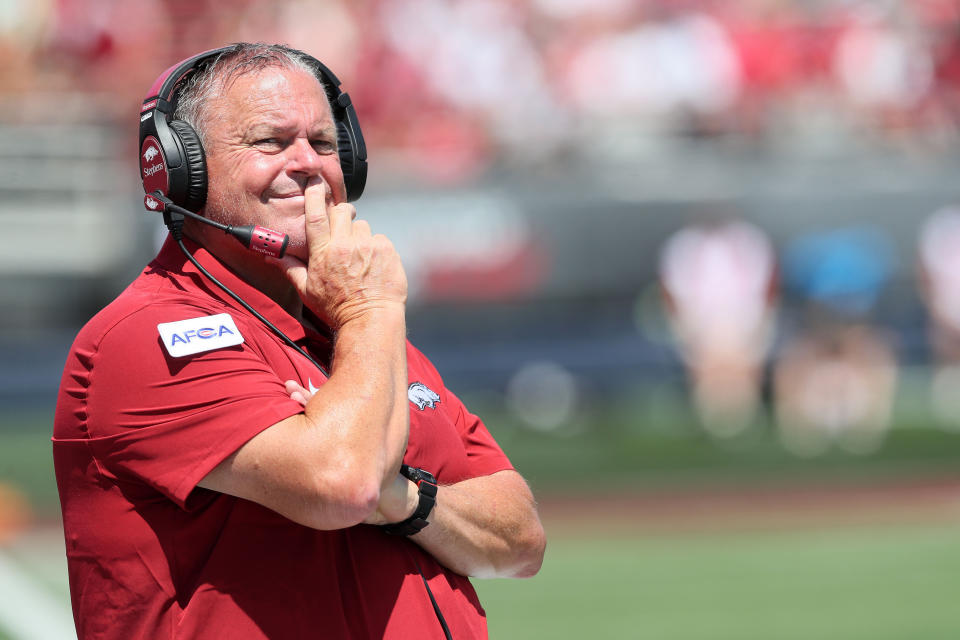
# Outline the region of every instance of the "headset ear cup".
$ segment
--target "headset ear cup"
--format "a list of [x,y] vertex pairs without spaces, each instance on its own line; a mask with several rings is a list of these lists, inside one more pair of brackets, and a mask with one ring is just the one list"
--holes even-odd
[[367,164],[365,158],[358,158],[353,138],[350,133],[350,127],[343,121],[337,121],[337,130],[339,158],[347,194],[348,201],[356,201],[363,192],[367,174]]
[[355,161],[352,142],[348,129],[345,123],[339,121],[336,126],[337,130],[337,143],[340,163],[349,200],[356,199],[351,197],[351,178],[355,169]]
[[184,202],[181,206],[191,211],[197,212],[205,205],[207,190],[207,170],[204,150],[197,133],[186,121],[173,120],[168,123],[169,128],[176,134],[182,144],[185,159],[186,179],[186,191]]

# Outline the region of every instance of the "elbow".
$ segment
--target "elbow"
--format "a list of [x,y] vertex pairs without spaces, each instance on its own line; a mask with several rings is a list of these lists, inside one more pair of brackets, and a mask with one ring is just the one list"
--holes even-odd
[[379,480],[363,478],[358,478],[355,482],[342,484],[336,493],[340,497],[334,501],[343,518],[342,526],[336,528],[344,528],[360,524],[369,518],[377,509],[380,498],[380,485]]
[[305,523],[313,528],[327,530],[348,528],[364,522],[375,512],[379,504],[381,487],[380,480],[374,473],[342,468],[335,473],[324,474],[314,480],[314,490],[310,500],[313,506],[311,522]]
[[508,538],[503,539],[504,546],[497,555],[498,560],[494,560],[488,565],[484,567],[477,567],[467,575],[479,578],[529,578],[535,576],[541,569],[545,555],[546,543],[546,534],[538,518],[534,517],[530,522],[519,528]]
[[516,560],[512,576],[516,578],[527,578],[535,576],[541,570],[547,544],[545,531],[537,518],[530,524],[519,538],[516,548]]

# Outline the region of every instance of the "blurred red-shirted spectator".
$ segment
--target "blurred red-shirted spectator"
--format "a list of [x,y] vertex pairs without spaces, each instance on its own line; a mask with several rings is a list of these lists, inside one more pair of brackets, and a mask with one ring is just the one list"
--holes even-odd
[[[910,0],[898,3],[782,0],[457,0],[278,0],[268,3],[243,0],[38,0],[0,4],[0,51],[8,62],[0,71],[0,95],[79,91],[101,106],[81,116],[125,124],[160,62],[174,62],[199,51],[240,40],[279,41],[304,49],[333,68],[355,100],[366,136],[383,160],[428,180],[454,182],[475,178],[494,162],[549,164],[566,151],[578,153],[609,145],[636,154],[639,140],[670,144],[671,135],[737,135],[803,140],[812,123],[823,120],[843,129],[841,140],[877,135],[949,141],[960,127],[960,6],[953,0]],[[21,109],[23,117],[43,118],[54,109]]]

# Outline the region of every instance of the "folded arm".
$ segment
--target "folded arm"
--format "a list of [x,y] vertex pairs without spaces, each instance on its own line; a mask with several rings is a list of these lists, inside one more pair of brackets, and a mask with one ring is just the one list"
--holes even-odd
[[[461,574],[481,578],[504,577],[531,577],[539,571],[545,551],[546,539],[531,491],[522,477],[515,471],[507,470],[438,487],[437,504],[428,517],[429,525],[409,538],[430,553],[443,565]],[[416,486],[407,480],[415,493]]]

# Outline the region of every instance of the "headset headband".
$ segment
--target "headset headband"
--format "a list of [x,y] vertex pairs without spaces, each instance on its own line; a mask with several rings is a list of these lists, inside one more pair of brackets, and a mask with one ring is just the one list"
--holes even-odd
[[170,101],[173,92],[179,83],[190,73],[199,69],[209,59],[213,59],[228,48],[221,48],[206,51],[175,64],[168,68],[155,80],[143,102],[141,113],[159,106],[161,97],[163,98],[164,112],[169,113]]

